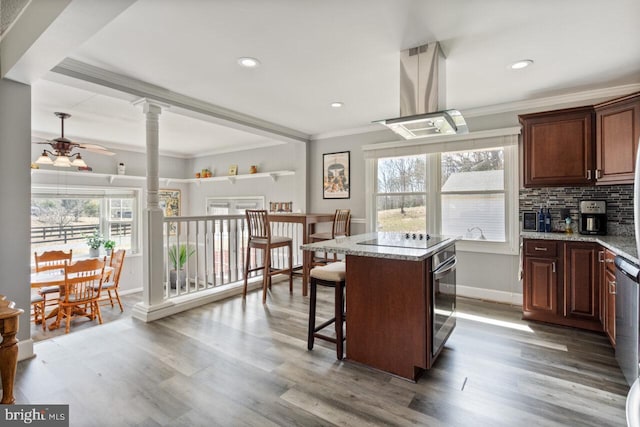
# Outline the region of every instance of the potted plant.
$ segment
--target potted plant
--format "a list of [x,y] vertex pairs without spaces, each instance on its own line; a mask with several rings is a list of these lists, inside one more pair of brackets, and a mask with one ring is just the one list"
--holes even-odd
[[104,238],[100,232],[96,228],[93,233],[86,238],[86,242],[90,249],[89,252],[90,257],[99,257],[99,250],[100,246],[104,243]]
[[114,240],[107,240],[105,241],[104,241],[103,245],[105,249],[106,253],[107,256],[111,256],[112,252],[115,247],[116,243]]
[[170,247],[168,252],[171,269],[170,272],[170,282],[171,288],[175,288],[177,282],[178,270],[180,273],[180,286],[186,286],[186,273],[184,270],[184,265],[189,257],[195,253],[195,249],[192,247],[185,244],[180,245],[174,245]]

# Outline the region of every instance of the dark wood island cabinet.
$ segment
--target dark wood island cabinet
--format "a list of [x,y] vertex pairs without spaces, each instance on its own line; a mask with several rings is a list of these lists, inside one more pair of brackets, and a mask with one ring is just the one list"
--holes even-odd
[[[424,370],[431,368],[455,326],[455,250],[454,239],[444,239],[426,248],[373,245],[366,244],[374,237],[390,233],[371,233],[304,245],[301,249],[346,254],[346,359],[414,381],[418,379]],[[443,253],[445,262],[434,261],[440,258]]]

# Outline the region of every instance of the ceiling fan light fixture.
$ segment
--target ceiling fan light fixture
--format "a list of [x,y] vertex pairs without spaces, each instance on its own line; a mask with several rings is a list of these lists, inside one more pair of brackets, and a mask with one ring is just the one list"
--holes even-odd
[[44,150],[40,157],[36,160],[36,164],[48,165],[52,165],[54,163],[51,159],[47,154],[46,150]]
[[71,162],[71,166],[80,167],[87,167],[87,165],[84,161],[79,153],[75,156],[77,157]]
[[66,156],[62,155],[59,155],[55,160],[53,163],[53,166],[60,167],[71,167],[71,163],[70,159]]

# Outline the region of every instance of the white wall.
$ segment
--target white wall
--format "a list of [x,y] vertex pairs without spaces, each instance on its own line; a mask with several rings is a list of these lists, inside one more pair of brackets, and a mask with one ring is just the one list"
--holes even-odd
[[221,181],[208,181],[204,179],[199,185],[191,184],[189,190],[189,215],[205,215],[205,202],[207,197],[259,196],[264,196],[267,208],[269,202],[293,202],[293,210],[306,211],[306,145],[299,143],[289,143],[266,148],[242,151],[198,158],[188,161],[188,170],[192,171],[191,176],[205,168],[212,170],[215,176],[227,176],[229,165],[238,165],[238,174],[248,174],[250,165],[256,165],[259,172],[269,172],[285,170],[295,171],[294,175],[277,177],[276,182],[269,178],[261,178],[238,180],[233,183],[227,180]]
[[[4,153],[0,158],[0,235],[3,241],[0,259],[0,271],[2,275],[0,282],[0,293],[16,303],[16,306],[25,310],[19,321],[21,325],[18,335],[19,340],[29,343],[30,333],[29,323],[30,319],[29,253],[30,229],[30,186],[29,167],[31,139],[31,87],[4,79],[0,79],[0,147],[4,148]],[[21,346],[20,358],[32,355],[32,345],[29,344],[26,353]]]

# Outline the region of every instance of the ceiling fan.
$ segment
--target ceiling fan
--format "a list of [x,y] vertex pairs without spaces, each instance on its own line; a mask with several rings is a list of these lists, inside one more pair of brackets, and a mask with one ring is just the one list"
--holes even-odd
[[72,141],[64,136],[64,120],[72,116],[70,114],[61,112],[55,112],[54,114],[61,119],[61,136],[57,138],[41,142],[33,142],[37,144],[48,144],[52,147],[53,151],[43,150],[42,154],[35,163],[40,164],[47,164],[60,167],[68,167],[75,166],[83,168],[87,167],[79,152],[73,152],[74,149],[84,149],[88,151],[106,155],[114,155],[116,154],[99,145],[93,144],[83,144]]

